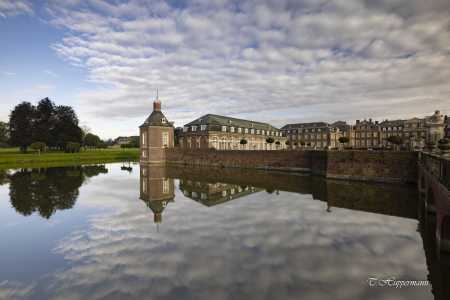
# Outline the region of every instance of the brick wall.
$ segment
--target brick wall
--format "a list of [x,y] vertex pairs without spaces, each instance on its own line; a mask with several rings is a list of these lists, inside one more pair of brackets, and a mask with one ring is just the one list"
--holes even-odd
[[251,168],[303,172],[308,172],[329,178],[384,182],[401,182],[408,183],[417,181],[417,154],[413,152],[392,152],[370,151],[229,151],[207,150],[184,150],[176,148],[166,150],[167,164],[181,164],[189,166],[220,167]]

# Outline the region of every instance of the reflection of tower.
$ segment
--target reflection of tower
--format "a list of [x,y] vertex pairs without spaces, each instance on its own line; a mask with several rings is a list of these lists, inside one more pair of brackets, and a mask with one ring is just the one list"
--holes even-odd
[[162,222],[162,213],[168,203],[174,201],[174,179],[167,178],[165,166],[161,165],[153,165],[141,164],[140,169],[140,197],[154,213],[154,221],[157,225]]
[[161,111],[161,103],[157,95],[157,99],[153,102],[153,111],[143,124],[140,127],[140,159],[141,163],[165,163],[166,148],[174,148],[174,132],[173,123],[169,122]]

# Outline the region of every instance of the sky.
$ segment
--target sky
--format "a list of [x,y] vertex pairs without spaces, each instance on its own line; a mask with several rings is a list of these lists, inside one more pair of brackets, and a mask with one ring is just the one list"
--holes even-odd
[[52,0],[46,1],[0,0],[0,120],[6,121],[12,108],[22,101],[36,102],[47,96],[58,104],[71,105],[76,109],[81,124],[104,138],[137,134],[139,126],[151,112],[157,89],[167,118],[180,126],[204,114],[213,113],[267,122],[279,127],[292,122],[331,121],[342,120],[353,122],[357,119],[371,118],[381,120],[431,115],[436,110],[450,114],[450,0],[346,0],[329,1],[313,0],[261,0],[255,1],[200,0],[184,1]]

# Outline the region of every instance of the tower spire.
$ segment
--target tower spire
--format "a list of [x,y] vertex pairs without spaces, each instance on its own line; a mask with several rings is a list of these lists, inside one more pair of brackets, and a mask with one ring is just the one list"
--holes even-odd
[[161,111],[161,103],[159,99],[159,91],[157,87],[156,92],[156,98],[153,103],[153,110],[156,111]]
[[159,96],[158,87],[156,90],[156,100],[159,101]]

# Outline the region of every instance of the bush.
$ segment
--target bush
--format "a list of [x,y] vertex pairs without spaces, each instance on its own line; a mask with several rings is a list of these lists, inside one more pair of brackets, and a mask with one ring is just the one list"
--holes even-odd
[[280,141],[276,141],[275,143],[276,145],[280,145],[281,144]]
[[81,145],[79,143],[71,142],[66,143],[65,152],[70,153],[76,153],[80,152]]
[[247,144],[247,140],[245,139],[241,139],[240,142],[241,145],[246,145]]
[[41,152],[45,152],[47,148],[46,144],[42,142],[35,142],[30,145],[30,147],[33,151],[34,150]]
[[266,140],[266,142],[270,144],[274,143],[274,139],[272,137],[268,137]]

